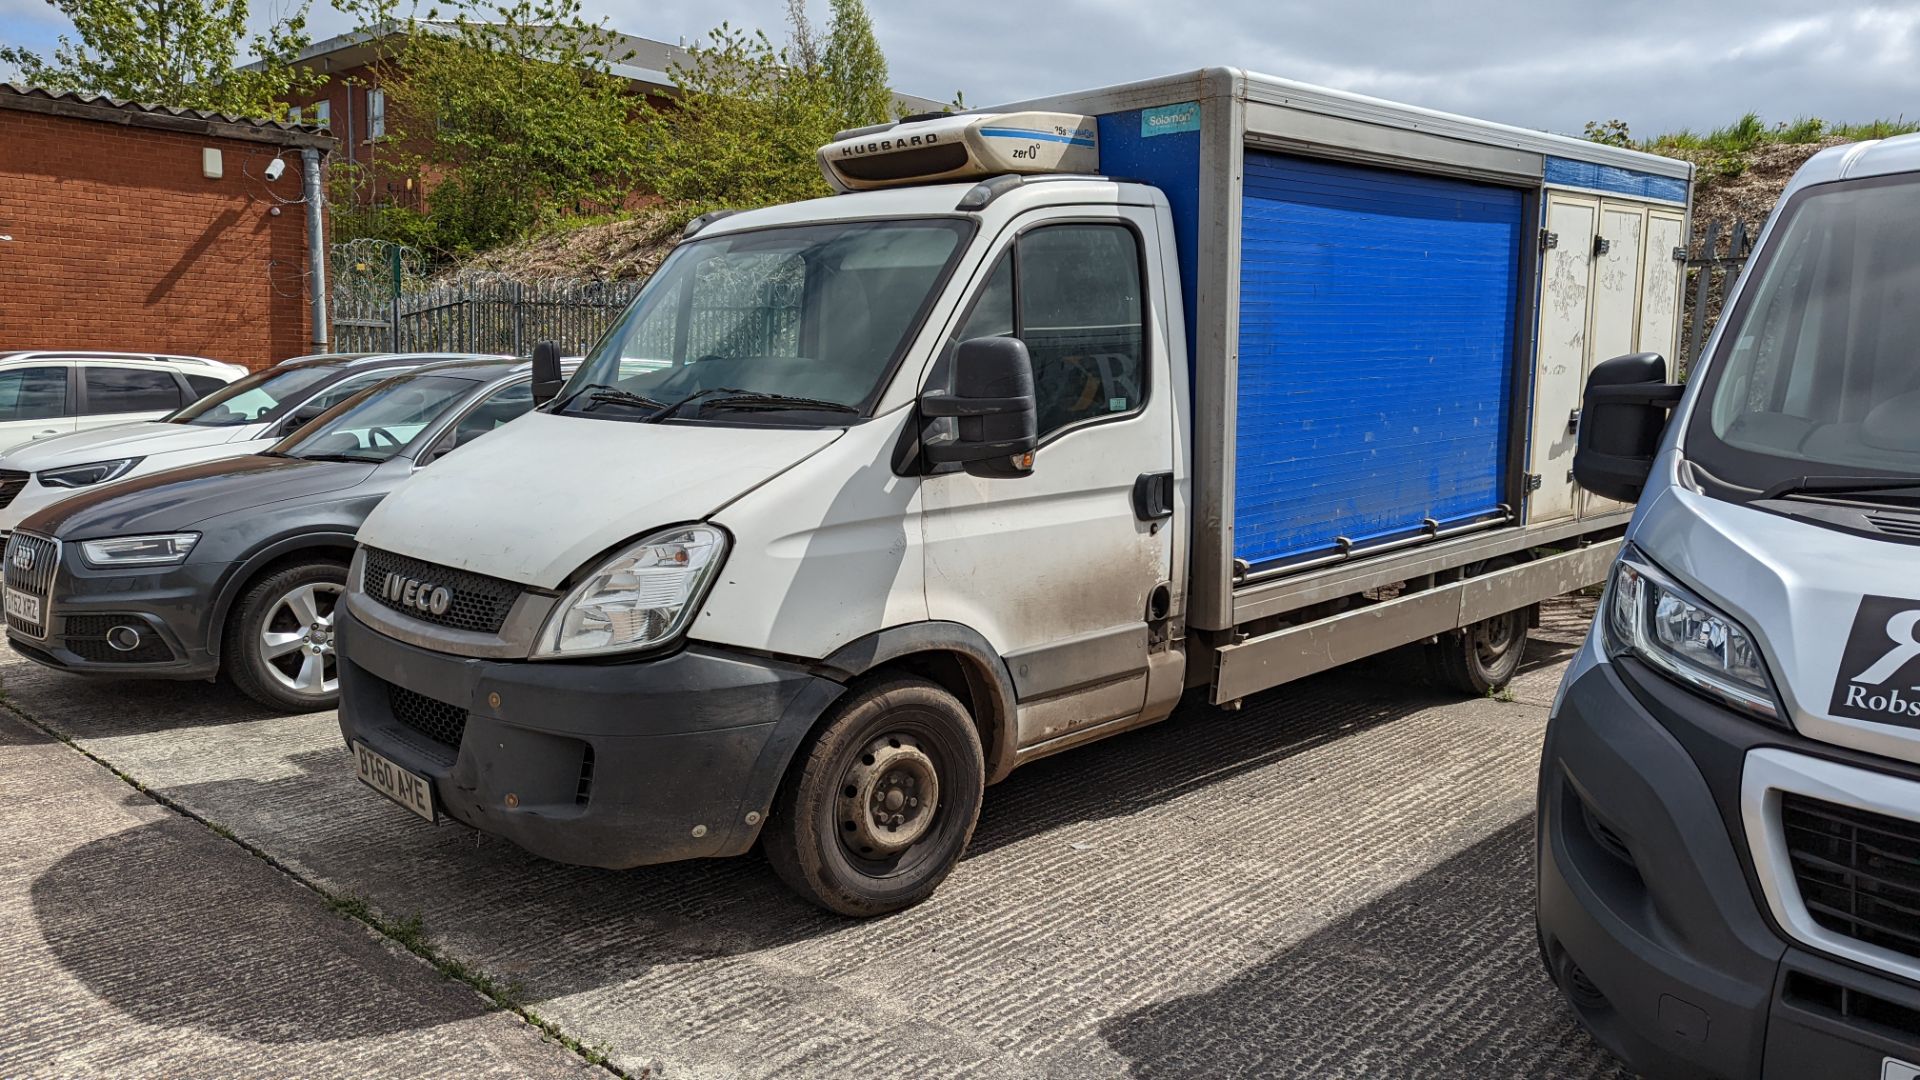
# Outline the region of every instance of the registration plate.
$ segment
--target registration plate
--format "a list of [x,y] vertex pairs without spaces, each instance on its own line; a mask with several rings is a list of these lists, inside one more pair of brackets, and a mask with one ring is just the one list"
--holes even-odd
[[4,602],[4,610],[7,615],[19,618],[37,626],[41,623],[41,598],[10,589],[5,591]]
[[436,820],[431,783],[426,778],[403,768],[359,743],[354,743],[357,776],[361,781],[430,822]]

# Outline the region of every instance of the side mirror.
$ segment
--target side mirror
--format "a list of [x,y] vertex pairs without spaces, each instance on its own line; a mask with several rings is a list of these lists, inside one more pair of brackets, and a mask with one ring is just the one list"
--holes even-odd
[[1679,401],[1685,388],[1666,382],[1666,362],[1656,353],[1621,355],[1595,366],[1587,381],[1579,423],[1573,469],[1575,480],[1585,489],[1604,497],[1626,502],[1636,502],[1648,481],[1670,413]]
[[921,447],[926,461],[934,464],[959,463],[974,476],[1010,478],[1026,475],[1032,468],[1032,452],[1037,445],[1037,413],[1032,365],[1025,342],[1009,337],[985,337],[960,342],[952,360],[952,392],[925,392],[920,399],[920,411],[924,417],[957,417],[954,439],[927,442]]
[[540,342],[534,347],[531,364],[531,391],[534,404],[538,406],[553,400],[558,394],[565,381],[562,372],[560,347],[554,342]]

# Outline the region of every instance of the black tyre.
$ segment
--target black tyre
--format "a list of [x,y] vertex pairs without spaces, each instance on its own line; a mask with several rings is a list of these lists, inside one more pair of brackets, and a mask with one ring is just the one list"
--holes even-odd
[[985,789],[983,749],[973,720],[953,694],[929,680],[895,676],[852,690],[835,708],[789,769],[761,838],[770,863],[786,885],[820,907],[849,916],[872,916],[907,908],[930,895],[962,856],[977,821]]
[[283,712],[307,712],[334,708],[338,702],[338,681],[333,634],[333,612],[344,595],[347,566],[331,560],[318,560],[282,568],[249,585],[230,613],[223,646],[223,668],[236,687],[265,706]]
[[1430,676],[1438,683],[1474,696],[1484,696],[1505,687],[1518,670],[1523,660],[1529,638],[1530,608],[1521,608],[1439,636],[1439,641],[1425,647]]

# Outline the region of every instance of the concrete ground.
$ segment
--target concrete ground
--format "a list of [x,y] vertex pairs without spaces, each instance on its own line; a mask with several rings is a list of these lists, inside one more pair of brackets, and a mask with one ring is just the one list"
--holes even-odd
[[[1398,655],[1269,692],[1231,714],[1193,703],[1163,724],[1032,765],[991,791],[969,856],[929,903],[891,918],[858,923],[821,913],[785,893],[758,856],[618,872],[559,867],[456,825],[430,826],[357,784],[332,715],[270,717],[224,686],[77,680],[7,656],[0,664],[5,702],[39,727],[1,719],[0,839],[0,1033],[0,1073],[545,1074],[598,1061],[630,1077],[1615,1076],[1619,1067],[1581,1032],[1540,968],[1531,921],[1533,784],[1546,708],[1590,610],[1567,601],[1552,607],[1509,700],[1465,700],[1424,686]],[[157,805],[43,730],[106,762],[185,814]],[[366,913],[397,941],[330,911],[327,897]],[[543,1041],[530,1016],[574,1046]],[[445,975],[400,946],[438,957]]]

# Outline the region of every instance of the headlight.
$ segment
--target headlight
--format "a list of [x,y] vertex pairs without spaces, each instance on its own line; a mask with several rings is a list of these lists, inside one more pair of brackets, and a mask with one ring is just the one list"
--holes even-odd
[[1628,651],[1679,681],[1760,719],[1784,725],[1777,695],[1755,640],[1741,625],[1679,585],[1644,559],[1637,550],[1629,546],[1616,564],[1607,597],[1606,628],[1614,651]]
[[686,629],[725,553],[726,535],[715,527],[700,525],[679,527],[653,534],[617,553],[576,587],[549,616],[534,657],[586,656],[643,649],[673,640]]
[[143,457],[131,457],[58,468],[42,471],[35,475],[43,486],[59,488],[78,488],[102,483],[123,477],[142,461]]
[[154,566],[179,564],[185,560],[199,538],[197,533],[123,537],[83,541],[81,546],[85,562],[96,567]]

